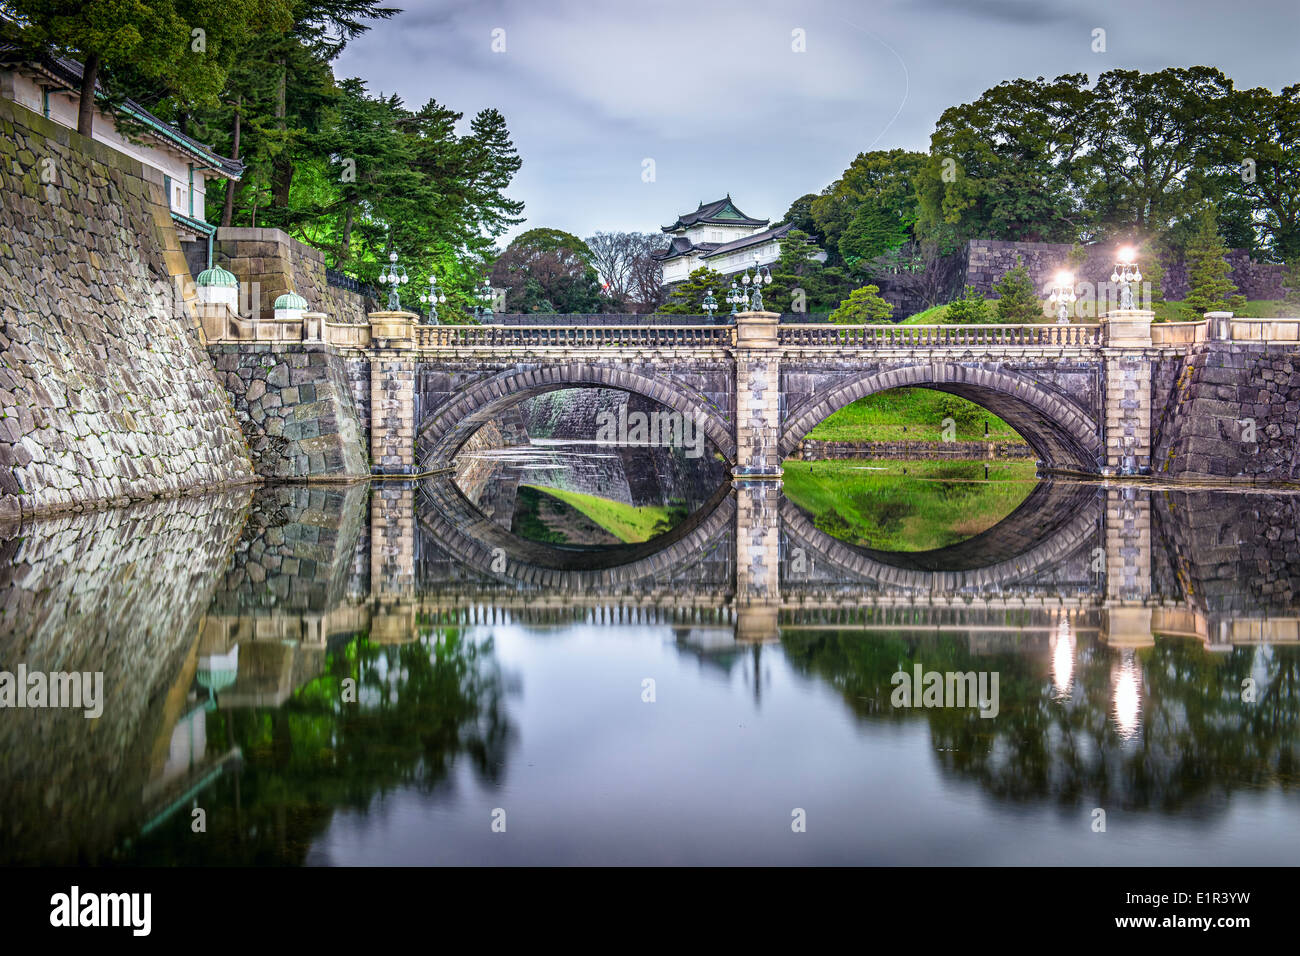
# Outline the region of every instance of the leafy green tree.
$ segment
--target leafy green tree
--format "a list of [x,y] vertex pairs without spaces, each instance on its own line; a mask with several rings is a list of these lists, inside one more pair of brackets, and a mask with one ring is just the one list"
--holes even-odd
[[49,48],[72,55],[83,63],[83,77],[78,108],[78,132],[92,136],[97,83],[115,95],[130,95],[114,82],[120,73],[127,82],[143,80],[166,89],[186,107],[214,103],[226,80],[226,71],[245,42],[258,30],[282,31],[291,23],[290,0],[131,0],[6,0],[4,7],[22,31],[16,38],[28,49]]
[[962,297],[949,303],[945,315],[947,324],[980,324],[994,321],[994,314],[989,308],[984,297],[974,286],[967,284],[964,289]]
[[[1275,258],[1282,261],[1300,256],[1300,83],[1284,88],[1279,95],[1262,88],[1231,93],[1224,110],[1225,128],[1216,142],[1220,148],[1216,158],[1226,171],[1224,181],[1230,195],[1239,200],[1239,215],[1248,210],[1250,227],[1262,233],[1267,250]],[[1242,245],[1224,231],[1229,245]]]
[[944,226],[953,227],[949,242],[961,243],[975,237],[1022,241],[1070,241],[1079,235],[1084,219],[1078,180],[1084,150],[1084,120],[1092,101],[1086,74],[1070,74],[1051,81],[1020,79],[1003,83],[985,92],[976,102],[945,109],[932,136],[930,152],[916,176],[919,234],[932,237]]
[[896,212],[865,201],[858,209],[845,231],[840,236],[838,247],[842,260],[852,269],[860,262],[868,262],[899,248],[908,241],[909,235],[908,227]]
[[849,296],[829,317],[830,322],[841,324],[880,324],[892,322],[893,305],[878,295],[880,287],[868,284],[853,291]]
[[1188,274],[1189,290],[1185,300],[1187,305],[1199,314],[1214,311],[1238,310],[1245,304],[1245,298],[1237,294],[1237,290],[1230,278],[1231,268],[1225,257],[1228,249],[1219,233],[1213,209],[1206,207],[1196,216],[1197,229],[1185,254]]
[[[856,237],[849,240],[850,250],[859,260],[881,254],[863,255],[881,247],[872,245],[863,234],[871,229],[884,230],[891,242],[900,230],[908,234],[917,216],[917,203],[913,180],[925,159],[924,154],[898,149],[886,151],[875,151],[859,154],[841,176],[809,204],[809,212],[816,229],[805,230],[818,238],[828,254],[827,266],[842,265],[841,242],[846,233]],[[874,210],[857,219],[864,205]]]
[[1044,314],[1042,302],[1027,269],[1018,256],[1016,265],[1005,273],[1001,279],[994,285],[994,291],[998,292],[997,309],[998,322],[1004,324],[1029,324],[1042,321]]
[[1169,68],[1152,74],[1120,69],[1101,74],[1093,90],[1091,107],[1081,119],[1090,148],[1086,173],[1087,207],[1095,210],[1106,233],[1143,235],[1156,231],[1189,214],[1205,196],[1206,179],[1213,166],[1211,148],[1222,130],[1232,84],[1219,70],[1210,67]]
[[494,287],[505,290],[508,311],[527,313],[549,312],[572,313],[595,313],[600,309],[600,286],[591,251],[581,239],[569,233],[549,228],[537,228],[524,232],[513,240],[493,265],[492,278]]
[[801,231],[810,236],[819,244],[823,243],[825,238],[821,233],[812,214],[812,204],[818,198],[816,194],[810,193],[802,196],[793,202],[782,218],[780,222],[792,224],[794,228]]
[[666,302],[658,311],[664,314],[697,315],[703,313],[702,303],[707,293],[711,290],[719,303],[720,309],[725,309],[725,292],[729,284],[722,275],[706,266],[702,266],[690,273],[687,278],[672,289]]

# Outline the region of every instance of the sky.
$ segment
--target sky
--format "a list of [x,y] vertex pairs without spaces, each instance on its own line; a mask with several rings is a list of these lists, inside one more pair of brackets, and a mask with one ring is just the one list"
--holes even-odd
[[1241,88],[1264,86],[1276,90],[1300,82],[1300,2],[1294,0],[845,0],[385,0],[404,11],[352,43],[335,64],[336,76],[362,76],[372,93],[397,93],[414,109],[431,98],[469,117],[486,106],[502,111],[524,164],[507,193],[525,204],[523,229],[547,225],[586,237],[597,231],[656,231],[680,214],[728,193],[748,216],[779,220],[795,198],[831,184],[858,152],[874,149],[926,149],[938,115],[1006,79],[1086,72],[1092,80],[1109,68],[1156,70],[1171,66],[1216,65]]

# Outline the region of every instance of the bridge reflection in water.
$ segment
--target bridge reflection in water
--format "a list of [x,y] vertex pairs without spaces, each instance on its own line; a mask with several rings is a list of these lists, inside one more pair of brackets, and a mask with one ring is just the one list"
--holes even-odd
[[[997,798],[1091,807],[1103,796],[1114,808],[1218,812],[1217,794],[1294,782],[1300,678],[1300,523],[1295,495],[1046,481],[1000,524],[959,544],[926,553],[885,553],[854,547],[823,533],[770,482],[730,483],[671,533],[641,544],[579,549],[524,540],[478,512],[450,480],[335,487],[279,487],[38,522],[6,537],[0,669],[104,671],[110,697],[99,722],[65,711],[10,711],[0,726],[7,763],[0,803],[5,861],[303,862],[334,816],[391,791],[460,792],[459,766],[490,791],[510,773],[529,722],[544,721],[521,695],[533,672],[511,673],[496,642],[521,634],[566,633],[600,662],[571,693],[601,698],[610,637],[626,632],[667,641],[681,660],[746,686],[752,706],[814,707],[806,681],[825,683],[856,722],[922,723],[941,772],[974,781]],[[996,671],[1002,676],[999,718],[964,709],[909,710],[891,706],[892,674],[916,666],[939,671]],[[185,841],[195,803],[206,807],[213,840]],[[683,766],[706,783],[712,770],[687,755]],[[704,712],[693,732],[707,739],[717,715]]]

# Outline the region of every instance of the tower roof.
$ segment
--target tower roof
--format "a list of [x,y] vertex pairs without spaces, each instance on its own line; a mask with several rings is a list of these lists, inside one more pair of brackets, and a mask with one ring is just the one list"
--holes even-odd
[[769,219],[757,219],[747,216],[736,207],[728,194],[722,199],[707,203],[703,203],[693,212],[683,214],[672,224],[662,227],[663,232],[669,233],[701,223],[735,225],[757,227],[767,226]]

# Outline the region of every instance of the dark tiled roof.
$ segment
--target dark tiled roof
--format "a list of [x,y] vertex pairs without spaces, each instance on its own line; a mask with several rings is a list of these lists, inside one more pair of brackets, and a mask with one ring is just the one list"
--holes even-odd
[[737,225],[760,226],[766,225],[769,221],[765,219],[755,219],[745,216],[734,204],[729,195],[721,199],[707,204],[701,203],[697,211],[679,216],[675,223],[662,227],[662,231],[670,232],[700,223],[712,223]]
[[[219,156],[208,146],[183,133],[174,126],[160,119],[135,101],[128,98],[122,101],[121,111],[150,129],[154,136],[195,157],[204,166],[212,169],[224,178],[238,180],[246,169],[242,162]],[[0,64],[13,66],[25,64],[38,70],[76,94],[80,92],[84,66],[75,59],[47,54],[34,57],[13,43],[0,43]]]
[[693,252],[708,253],[718,247],[719,243],[707,242],[695,244],[685,237],[674,237],[667,248],[651,253],[652,260],[665,261],[687,255]]
[[726,254],[774,239],[778,239],[784,236],[795,227],[793,223],[787,223],[729,242],[717,245],[703,257],[710,258]]

